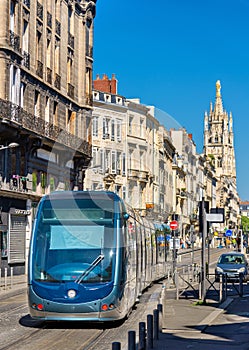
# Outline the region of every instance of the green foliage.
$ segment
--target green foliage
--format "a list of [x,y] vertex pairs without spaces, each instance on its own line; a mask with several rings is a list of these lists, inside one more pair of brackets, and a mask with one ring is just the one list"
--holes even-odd
[[247,231],[249,231],[249,218],[245,216],[242,216],[241,218],[241,222],[242,228],[244,232]]

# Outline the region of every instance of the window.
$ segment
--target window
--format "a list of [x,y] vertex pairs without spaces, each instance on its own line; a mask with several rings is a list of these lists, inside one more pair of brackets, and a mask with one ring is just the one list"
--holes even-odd
[[115,121],[113,118],[111,121],[111,140],[114,141],[115,139]]
[[99,118],[95,116],[93,119],[93,122],[92,127],[93,131],[92,132],[94,137],[98,137],[98,122]]
[[70,133],[75,135],[76,127],[76,112],[69,110],[68,111],[67,127],[67,131]]
[[116,122],[117,124],[117,141],[121,141],[122,137],[121,139],[121,127],[122,123],[121,125],[121,120],[118,119]]
[[50,101],[48,96],[46,96],[45,102],[46,100],[45,107],[45,121],[49,123],[49,113]]
[[22,44],[22,48],[25,53],[28,53],[29,51],[29,22],[28,22],[24,20],[23,23],[23,29]]
[[129,118],[128,132],[131,136],[132,132],[132,126],[133,118],[131,115]]
[[117,174],[120,175],[121,173],[122,164],[122,160],[121,156],[122,156],[121,152],[117,152],[117,158],[116,162],[117,166]]
[[116,151],[111,151],[111,172],[112,174],[116,174],[117,158],[117,156]]
[[109,127],[110,119],[109,119],[105,117],[103,119],[103,139],[106,139],[110,137],[109,131]]
[[16,31],[16,27],[15,29],[16,23],[16,12],[17,6],[16,1],[12,0],[10,6],[10,32],[11,30],[14,34]]
[[54,69],[56,74],[60,74],[60,41],[57,37],[55,40],[55,48],[54,61],[55,65],[54,63]]
[[40,117],[41,116],[40,103],[40,95],[39,91],[36,90],[35,93],[34,109],[34,113],[36,117]]
[[20,69],[16,67],[13,65],[11,65],[10,68],[10,101],[18,105],[19,105],[20,91],[20,85],[21,87],[20,80]]
[[20,107],[24,107],[24,100],[26,88],[26,84],[22,82],[21,84],[20,95]]
[[126,175],[126,155],[124,152],[122,155],[122,175]]
[[58,126],[58,103],[54,101],[53,108],[53,124],[57,126]]

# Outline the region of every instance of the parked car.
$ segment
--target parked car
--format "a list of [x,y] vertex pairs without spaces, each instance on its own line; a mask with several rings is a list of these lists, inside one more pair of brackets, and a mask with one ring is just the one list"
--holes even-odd
[[217,282],[220,278],[221,273],[222,274],[226,274],[229,281],[230,280],[239,280],[239,276],[242,272],[243,276],[243,281],[248,281],[249,279],[249,269],[248,262],[245,255],[243,253],[235,252],[231,252],[227,253],[222,253],[218,259],[217,264],[215,270],[215,278]]

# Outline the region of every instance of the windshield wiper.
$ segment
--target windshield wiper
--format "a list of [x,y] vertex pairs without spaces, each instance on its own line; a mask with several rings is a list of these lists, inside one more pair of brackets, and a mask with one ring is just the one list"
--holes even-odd
[[75,281],[73,282],[80,284],[85,277],[101,262],[104,258],[104,255],[99,255],[91,264]]

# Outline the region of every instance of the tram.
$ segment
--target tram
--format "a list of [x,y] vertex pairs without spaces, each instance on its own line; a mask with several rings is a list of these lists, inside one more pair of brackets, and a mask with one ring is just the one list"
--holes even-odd
[[[143,291],[156,280],[164,277],[166,273],[165,265],[168,257],[166,245],[162,243],[163,232],[157,229],[154,224],[139,215],[125,204],[121,198],[113,192],[103,191],[60,191],[44,196],[39,203],[34,223],[30,247],[28,273],[28,299],[31,318],[47,321],[70,321],[70,320],[103,322],[120,320],[127,316]],[[160,239],[156,238],[159,231]]]

